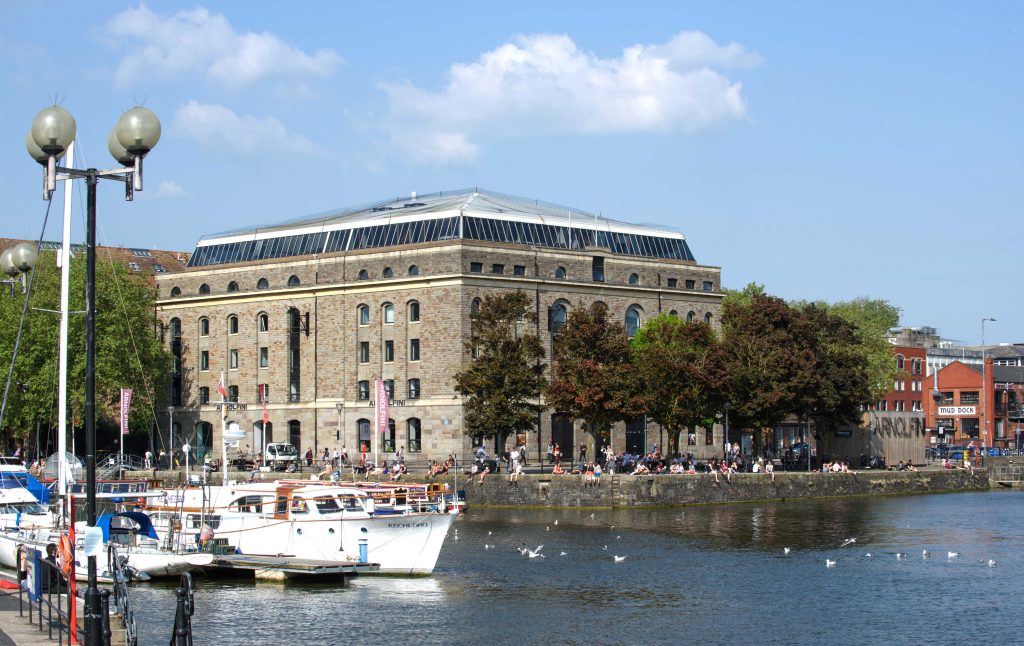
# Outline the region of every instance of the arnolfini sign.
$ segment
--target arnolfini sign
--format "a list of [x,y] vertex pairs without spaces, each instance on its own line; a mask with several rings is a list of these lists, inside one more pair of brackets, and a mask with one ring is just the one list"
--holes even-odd
[[938,415],[943,416],[973,416],[977,415],[976,406],[940,406],[938,409]]

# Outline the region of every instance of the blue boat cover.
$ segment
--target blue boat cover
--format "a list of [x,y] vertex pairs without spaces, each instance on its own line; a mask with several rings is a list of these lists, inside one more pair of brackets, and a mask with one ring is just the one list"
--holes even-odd
[[150,518],[147,514],[140,512],[121,512],[112,514],[103,514],[98,517],[96,521],[96,526],[102,528],[103,540],[106,543],[109,539],[110,528],[111,522],[114,517],[126,517],[138,523],[139,527],[136,533],[154,539],[158,539],[158,536],[153,526]]
[[22,471],[13,472],[9,471],[0,471],[0,488],[23,488],[28,490],[41,504],[45,505],[49,503],[50,497],[50,492],[48,488],[36,478],[28,472]]

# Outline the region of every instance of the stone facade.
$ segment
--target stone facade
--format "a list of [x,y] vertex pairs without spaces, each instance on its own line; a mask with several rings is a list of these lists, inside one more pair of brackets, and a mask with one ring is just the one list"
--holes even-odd
[[[221,423],[218,405],[200,402],[201,387],[217,403],[220,374],[224,370],[226,386],[238,388],[238,404],[227,416],[249,435],[241,442],[255,448],[261,444],[258,384],[268,384],[268,441],[294,441],[302,452],[346,447],[350,455],[359,451],[359,420],[373,421],[372,392],[375,379],[394,380],[394,394],[389,413],[396,426],[393,449],[403,445],[415,460],[442,459],[454,451],[465,453],[472,443],[463,430],[462,406],[452,378],[469,363],[473,301],[490,293],[516,289],[533,294],[539,316],[533,324],[551,355],[548,309],[559,302],[570,308],[603,301],[620,321],[630,306],[640,310],[642,322],[664,311],[719,323],[722,294],[719,269],[689,261],[620,256],[598,250],[560,250],[458,239],[427,244],[195,268],[159,277],[159,317],[167,331],[181,327],[181,394],[174,420],[194,446],[219,447]],[[539,435],[533,431],[527,438],[531,459],[544,451],[551,436],[551,413],[541,414]],[[715,456],[722,441],[705,447],[702,439],[690,450],[701,457]],[[592,269],[595,255],[604,258],[604,282],[593,281]],[[613,435],[613,447],[620,451],[626,448],[621,426]],[[417,452],[409,432],[418,420],[421,437]],[[647,431],[651,444],[658,443],[659,429],[651,423]],[[359,382],[368,382],[372,399],[362,399]],[[419,397],[410,396],[410,380],[419,379]],[[410,306],[419,304],[419,321],[410,320]],[[192,434],[200,423],[208,424],[201,439]],[[420,359],[409,357],[414,341],[418,341]],[[573,445],[591,440],[576,430]],[[385,308],[393,305],[393,321],[384,322]],[[369,322],[360,322],[360,307],[368,308]],[[290,370],[291,356],[298,356],[298,370]],[[378,453],[389,459],[393,453],[378,445]],[[297,314],[298,328],[292,331],[293,312]],[[264,332],[259,326],[264,314],[268,324]]]

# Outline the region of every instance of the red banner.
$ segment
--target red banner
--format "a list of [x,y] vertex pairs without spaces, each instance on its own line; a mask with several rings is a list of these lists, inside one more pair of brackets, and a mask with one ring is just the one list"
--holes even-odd
[[120,391],[121,395],[120,414],[121,435],[126,435],[129,433],[128,426],[128,420],[130,407],[132,396],[132,389],[128,388],[122,388]]
[[384,380],[376,380],[376,415],[377,431],[382,434],[387,432],[389,425],[389,399],[386,386]]

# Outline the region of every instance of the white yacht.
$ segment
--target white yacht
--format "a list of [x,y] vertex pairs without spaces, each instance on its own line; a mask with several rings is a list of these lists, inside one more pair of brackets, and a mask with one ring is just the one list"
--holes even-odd
[[185,549],[208,549],[212,546],[241,554],[265,556],[284,556],[330,562],[366,562],[379,564],[379,574],[426,575],[433,571],[448,531],[457,515],[456,511],[449,512],[444,502],[397,500],[395,505],[379,504],[366,491],[356,487],[318,482],[293,481],[248,483],[225,486],[194,486],[163,490],[163,496],[146,499],[146,508],[158,530],[181,531],[180,540]]

